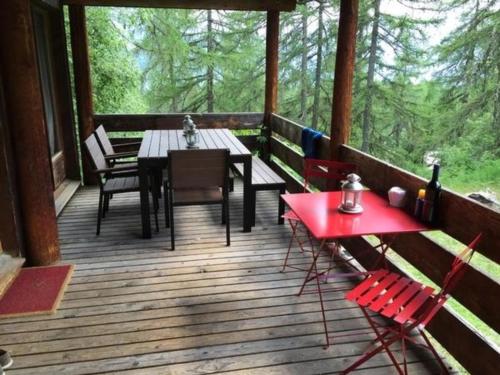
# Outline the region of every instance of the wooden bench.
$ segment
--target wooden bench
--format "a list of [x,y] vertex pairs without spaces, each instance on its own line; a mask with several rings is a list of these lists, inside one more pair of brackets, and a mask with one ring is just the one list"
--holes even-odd
[[[286,189],[286,182],[269,167],[264,161],[257,157],[252,157],[252,174],[251,193],[253,210],[252,211],[252,225],[255,225],[256,192],[266,190],[279,190],[280,195],[285,193]],[[279,225],[284,223],[283,215],[284,213],[284,203],[280,196],[279,200],[278,219]],[[243,164],[234,164],[234,169],[239,175],[243,176],[244,171]]]

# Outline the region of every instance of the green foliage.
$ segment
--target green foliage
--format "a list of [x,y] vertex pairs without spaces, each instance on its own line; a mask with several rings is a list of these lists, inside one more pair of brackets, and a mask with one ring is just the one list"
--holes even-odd
[[130,112],[143,113],[147,109],[140,93],[140,74],[133,55],[129,51],[127,44],[121,35],[113,20],[113,11],[108,8],[101,8],[89,7],[87,11],[87,22],[92,78],[94,107],[96,113],[125,113]]
[[[423,1],[401,0],[396,4],[409,12],[390,12],[392,0],[360,1],[353,95],[351,145],[364,147],[372,154],[425,177],[431,172],[422,164],[426,152],[438,151],[442,166],[442,180],[445,185],[466,192],[487,187],[500,192],[500,149],[500,17],[498,7],[492,1],[460,0]],[[115,8],[88,8],[88,22],[95,104],[98,112],[227,112],[262,111],[264,98],[266,16],[265,12],[238,12]],[[280,51],[278,105],[279,114],[308,126],[315,125],[314,113],[318,114],[317,128],[329,134],[330,125],[339,5],[338,0],[311,0],[300,1],[295,12],[280,14]],[[427,40],[436,27],[457,14],[460,18],[455,29],[442,36],[442,42],[432,47]],[[369,78],[370,67],[374,76]]]

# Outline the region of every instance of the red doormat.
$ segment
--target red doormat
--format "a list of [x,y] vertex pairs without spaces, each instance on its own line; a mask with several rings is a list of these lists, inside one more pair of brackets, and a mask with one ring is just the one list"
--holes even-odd
[[24,268],[22,269],[0,300],[0,318],[4,318],[17,316],[54,313],[58,307],[67,285],[70,281],[73,270],[73,265],[57,265],[55,266]]

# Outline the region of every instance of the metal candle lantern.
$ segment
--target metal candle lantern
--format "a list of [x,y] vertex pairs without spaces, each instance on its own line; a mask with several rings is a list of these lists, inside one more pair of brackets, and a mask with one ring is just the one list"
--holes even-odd
[[187,147],[190,148],[195,148],[199,147],[197,145],[199,141],[199,133],[197,129],[196,128],[196,124],[192,121],[190,116],[186,115],[183,121],[184,132],[185,138],[186,136]]
[[359,181],[362,179],[357,175],[352,173],[352,174],[347,175],[347,180],[342,184],[341,205],[339,206],[339,210],[346,213],[361,213],[363,210],[361,203],[362,193],[364,189],[363,185]]
[[192,120],[190,115],[185,115],[184,119],[183,120],[183,133],[185,136],[187,132],[190,127],[194,124]]

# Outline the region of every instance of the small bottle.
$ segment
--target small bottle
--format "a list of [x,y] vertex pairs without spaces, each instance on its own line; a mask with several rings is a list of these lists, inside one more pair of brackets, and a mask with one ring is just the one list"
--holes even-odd
[[441,190],[441,185],[439,181],[438,181],[440,166],[439,164],[434,164],[432,178],[427,185],[425,193],[425,200],[423,208],[422,217],[423,221],[427,222],[434,225],[438,222],[439,207],[439,201]]
[[418,194],[415,205],[414,216],[419,220],[423,219],[422,218],[422,212],[424,204],[425,198],[425,189],[419,189]]

